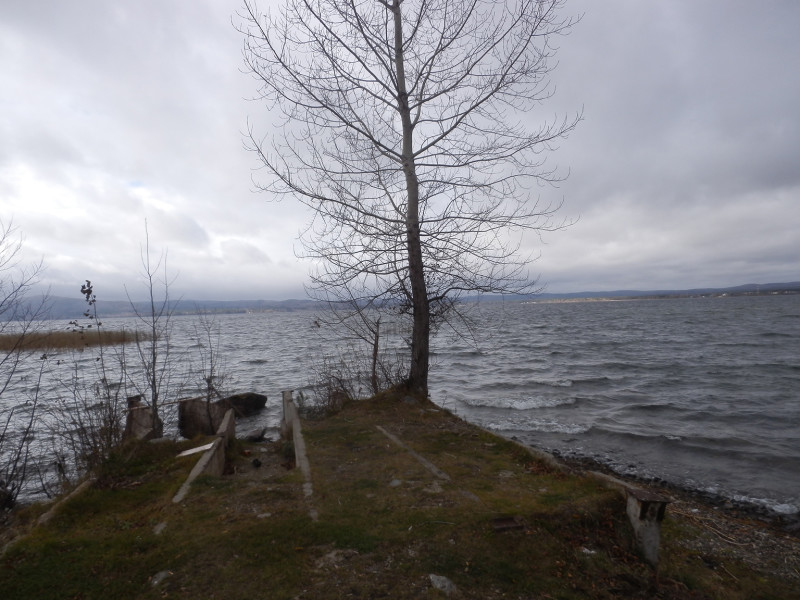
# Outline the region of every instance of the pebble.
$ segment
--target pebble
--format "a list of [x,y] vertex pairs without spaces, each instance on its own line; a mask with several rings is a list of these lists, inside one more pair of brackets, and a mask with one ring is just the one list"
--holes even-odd
[[432,586],[443,593],[447,596],[450,596],[458,592],[458,589],[453,582],[446,577],[434,574],[430,574],[429,576]]
[[151,585],[154,587],[158,586],[161,582],[172,574],[172,572],[168,570],[164,570],[155,574],[151,579]]

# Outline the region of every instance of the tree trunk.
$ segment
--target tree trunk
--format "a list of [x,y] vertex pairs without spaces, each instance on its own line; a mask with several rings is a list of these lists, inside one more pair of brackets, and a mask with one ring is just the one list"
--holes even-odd
[[402,165],[405,176],[407,193],[406,236],[408,259],[408,272],[411,294],[413,321],[411,348],[411,363],[407,384],[410,391],[428,397],[430,315],[421,245],[419,214],[419,182],[417,177],[413,149],[413,130],[405,78],[404,65],[401,0],[394,0],[391,9],[394,17],[395,49],[394,47],[399,112],[401,117],[403,145],[402,150]]
[[380,326],[381,318],[379,317],[376,322],[374,332],[372,353],[371,376],[371,386],[373,395],[377,395],[380,390],[379,380],[377,371],[379,354],[380,332]]

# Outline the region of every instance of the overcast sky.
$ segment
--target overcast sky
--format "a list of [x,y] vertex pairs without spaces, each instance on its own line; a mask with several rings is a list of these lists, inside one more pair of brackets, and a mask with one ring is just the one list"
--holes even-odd
[[[56,295],[78,295],[82,280],[91,279],[100,298],[124,298],[123,284],[134,297],[142,297],[140,254],[147,224],[153,251],[167,251],[169,272],[176,277],[171,293],[190,299],[272,299],[302,297],[307,265],[295,258],[296,236],[310,216],[290,199],[277,203],[252,191],[251,175],[258,162],[243,149],[242,134],[249,120],[265,131],[270,117],[262,104],[248,100],[257,90],[252,78],[242,73],[241,38],[230,22],[241,4],[236,0],[139,0],[130,3],[101,0],[0,0],[0,220],[13,223],[23,235],[27,260],[44,259],[44,281]],[[561,217],[578,221],[569,228],[530,240],[542,257],[531,267],[550,292],[594,290],[686,288],[800,280],[800,2],[771,0],[760,4],[742,0],[568,0],[566,11],[584,16],[569,36],[559,40],[559,64],[552,76],[556,94],[544,108],[544,115],[569,115],[583,109],[584,120],[548,161],[571,175],[560,187],[540,190],[543,201],[564,201]]]

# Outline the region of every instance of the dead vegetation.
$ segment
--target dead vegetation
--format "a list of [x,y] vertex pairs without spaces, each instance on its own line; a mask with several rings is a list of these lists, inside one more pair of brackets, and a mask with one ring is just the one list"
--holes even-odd
[[28,331],[23,334],[7,333],[0,335],[0,352],[39,350],[46,351],[50,350],[81,349],[93,346],[108,346],[147,341],[152,338],[145,333],[122,329],[122,330],[93,329],[57,331]]

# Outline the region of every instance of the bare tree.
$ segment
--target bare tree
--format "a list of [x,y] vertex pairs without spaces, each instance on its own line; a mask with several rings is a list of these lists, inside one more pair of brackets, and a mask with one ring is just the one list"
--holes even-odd
[[574,128],[580,117],[557,119],[531,129],[526,126],[526,113],[550,96],[547,78],[554,50],[550,39],[569,30],[575,19],[560,17],[561,0],[290,0],[276,13],[261,14],[254,0],[245,0],[241,26],[246,66],[258,81],[260,96],[284,116],[273,135],[258,137],[251,126],[248,140],[269,176],[257,186],[276,195],[292,195],[314,211],[314,218],[302,238],[307,255],[316,262],[312,282],[315,295],[337,306],[399,311],[411,319],[409,390],[427,395],[431,330],[448,318],[464,293],[520,293],[533,289],[526,267],[531,257],[519,253],[522,231],[558,229],[552,217],[558,206],[541,206],[532,195],[536,185],[557,180],[556,172],[544,166],[543,153]]
[[172,391],[174,373],[171,341],[172,335],[174,304],[170,298],[169,291],[171,280],[168,273],[166,252],[162,252],[157,260],[153,259],[151,254],[149,232],[145,224],[145,244],[141,251],[142,277],[148,293],[148,301],[145,308],[141,308],[131,298],[126,287],[129,302],[137,319],[145,329],[146,336],[136,336],[136,345],[143,377],[143,381],[129,373],[129,382],[142,398],[149,401],[157,436],[162,434],[162,424],[161,405],[163,398]]
[[220,346],[221,338],[221,326],[214,316],[206,312],[200,312],[194,325],[193,346],[197,352],[198,362],[193,365],[193,375],[202,382],[202,395],[205,400],[206,413],[205,417],[210,431],[216,431],[213,402],[224,401],[226,396],[225,387],[227,383],[228,375]]
[[38,281],[43,268],[41,262],[28,265],[22,264],[22,238],[17,236],[13,224],[6,225],[0,220],[0,334],[12,341],[7,350],[0,354],[0,397],[5,392],[17,370],[20,362],[26,354],[23,350],[25,338],[34,328],[38,327],[45,316],[48,306],[47,296],[43,295],[40,299],[34,301],[29,296],[32,288]]
[[33,358],[34,351],[26,346],[26,337],[38,328],[45,317],[48,306],[47,296],[43,295],[37,300],[30,297],[30,292],[39,279],[42,269],[42,262],[25,265],[22,260],[22,238],[17,235],[12,223],[7,225],[0,221],[0,335],[3,339],[3,349],[0,353],[0,509],[12,506],[25,483],[28,473],[29,450],[37,415],[39,392],[42,369],[38,369],[39,375],[27,402],[9,399],[7,394],[23,366]]

